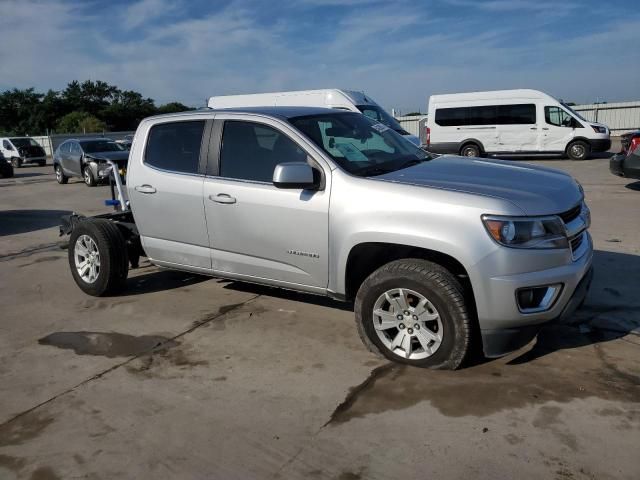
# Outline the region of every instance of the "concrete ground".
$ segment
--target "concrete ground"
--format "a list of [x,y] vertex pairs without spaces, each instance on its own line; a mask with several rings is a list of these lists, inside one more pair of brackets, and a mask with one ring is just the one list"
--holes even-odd
[[357,479],[415,478],[534,479],[640,479],[640,203],[640,183],[610,176],[606,157],[582,162],[553,160],[533,162],[567,170],[583,184],[592,211],[596,277],[584,309],[576,315],[577,326],[547,327],[532,344],[504,358],[472,365],[455,373],[398,367],[372,355],[360,344],[349,307],[322,298],[161,270],[144,263],[130,274],[127,292],[115,298],[93,298],[81,293],[72,280],[65,253],[56,246],[58,216],[73,210],[90,215],[107,210],[101,203],[108,194],[106,187],[88,188],[76,180],[65,186],[56,184],[50,168],[20,168],[14,178],[0,181],[0,478],[51,479],[84,478]]

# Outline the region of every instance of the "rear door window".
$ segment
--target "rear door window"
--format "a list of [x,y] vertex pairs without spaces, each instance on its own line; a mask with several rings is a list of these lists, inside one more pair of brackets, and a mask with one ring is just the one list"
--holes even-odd
[[193,121],[186,121],[163,123],[153,126],[150,130],[145,151],[145,163],[159,169],[174,172],[190,174],[197,174],[199,167],[200,151],[205,124],[205,120],[195,120]]

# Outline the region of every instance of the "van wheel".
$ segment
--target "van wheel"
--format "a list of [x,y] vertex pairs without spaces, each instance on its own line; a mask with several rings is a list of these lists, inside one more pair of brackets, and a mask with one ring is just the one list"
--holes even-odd
[[114,222],[103,219],[90,219],[78,223],[71,234],[68,250],[68,259],[73,277],[77,285],[86,293],[93,296],[103,296],[116,293],[125,287],[128,273],[128,261],[126,240]]
[[475,144],[467,144],[461,149],[460,154],[461,156],[472,157],[479,157],[480,155],[480,148]]
[[89,165],[86,165],[83,169],[83,178],[86,185],[90,187],[93,187],[97,185],[97,182]]
[[591,152],[589,144],[583,141],[575,141],[568,145],[566,152],[569,157],[573,160],[584,160],[588,158]]
[[63,172],[63,171],[60,165],[56,165],[54,169],[55,170],[56,180],[59,184],[67,184],[69,179]]
[[472,326],[461,285],[450,272],[438,265],[421,259],[403,259],[388,263],[371,274],[360,287],[355,300],[355,315],[358,332],[364,344],[373,352],[394,361],[414,366],[444,369],[458,369],[463,362],[470,348]]
[[22,159],[17,157],[13,157],[11,160],[11,163],[14,169],[21,168],[22,164]]

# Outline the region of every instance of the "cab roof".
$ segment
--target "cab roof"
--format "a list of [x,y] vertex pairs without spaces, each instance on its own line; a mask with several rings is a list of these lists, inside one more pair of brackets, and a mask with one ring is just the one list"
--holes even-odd
[[186,116],[184,115],[195,116],[207,116],[217,112],[228,112],[254,114],[264,115],[284,119],[288,119],[296,117],[337,113],[356,113],[351,111],[326,108],[314,107],[272,106],[262,106],[260,107],[239,107],[219,109],[204,108],[197,110],[166,114],[149,117],[146,120]]

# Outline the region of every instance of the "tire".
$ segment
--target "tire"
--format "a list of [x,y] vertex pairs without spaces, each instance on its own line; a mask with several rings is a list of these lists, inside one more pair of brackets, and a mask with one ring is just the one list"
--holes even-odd
[[460,152],[461,157],[462,156],[471,157],[480,157],[481,154],[479,146],[475,144],[471,143],[463,146]]
[[571,143],[567,146],[566,152],[569,158],[573,160],[583,160],[587,159],[590,155],[591,151],[590,145],[586,142],[579,140]]
[[17,157],[13,157],[11,160],[11,163],[14,169],[17,169],[22,167],[22,159]]
[[91,168],[89,165],[85,165],[83,169],[83,179],[86,185],[90,187],[94,187],[98,184],[94,176]]
[[[388,263],[371,274],[360,287],[355,300],[355,320],[360,338],[368,349],[393,361],[419,367],[454,370],[461,366],[470,349],[471,343],[472,321],[465,302],[463,288],[450,272],[437,264],[419,259],[403,259]],[[401,295],[395,296],[399,289],[404,295],[408,308],[399,313],[386,298],[399,299]],[[374,326],[393,325],[393,321],[398,323],[383,330]],[[384,312],[387,316],[375,315],[373,311]],[[423,299],[427,308],[419,308]]]
[[[104,296],[114,294],[124,289],[128,273],[128,259],[126,241],[116,224],[108,220],[102,219],[90,219],[78,223],[71,235],[68,250],[68,259],[73,277],[77,285],[86,293],[93,296]],[[99,265],[95,265],[87,253],[92,254],[95,260],[96,252]],[[89,259],[88,271],[83,264]]]
[[55,173],[56,175],[56,179],[59,184],[67,184],[69,179],[63,172],[63,171],[60,165],[56,164],[54,168]]

